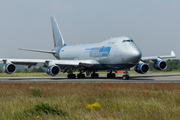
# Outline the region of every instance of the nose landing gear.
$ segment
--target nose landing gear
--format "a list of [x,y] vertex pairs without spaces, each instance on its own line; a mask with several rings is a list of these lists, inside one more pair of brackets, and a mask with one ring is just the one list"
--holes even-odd
[[122,75],[123,80],[128,80],[129,79],[129,75],[126,69],[123,76]]

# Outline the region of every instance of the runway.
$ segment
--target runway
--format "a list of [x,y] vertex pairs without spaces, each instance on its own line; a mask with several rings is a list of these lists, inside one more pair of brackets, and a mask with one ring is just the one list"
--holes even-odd
[[100,74],[98,78],[93,79],[89,77],[87,77],[83,79],[67,79],[67,77],[65,76],[59,76],[53,77],[49,76],[41,77],[0,77],[0,81],[1,83],[6,82],[55,82],[59,83],[64,82],[98,82],[115,83],[180,83],[180,73],[153,73],[149,74],[145,74],[143,75],[137,74],[130,74],[130,79],[128,80],[123,80],[122,78],[122,74],[116,74],[116,78],[111,78],[113,79],[107,78],[105,74]]

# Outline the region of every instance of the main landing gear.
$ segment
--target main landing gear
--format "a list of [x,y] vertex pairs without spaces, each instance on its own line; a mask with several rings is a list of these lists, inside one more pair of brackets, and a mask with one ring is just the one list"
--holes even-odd
[[[67,77],[69,79],[75,79],[76,77],[76,75],[74,74],[68,74]],[[80,74],[82,73],[78,74],[77,73],[77,78],[85,78],[85,74]]]
[[[68,79],[75,79],[76,78],[76,74],[73,74],[72,70],[67,76]],[[85,73],[84,75],[82,71],[81,70],[79,74],[77,74],[77,78],[85,78]]]
[[[70,70],[68,75],[67,76],[68,79],[75,79],[76,77],[75,73],[74,75],[72,71],[73,70]],[[125,70],[124,75],[122,77],[123,80],[128,80],[130,78],[128,73],[127,70]],[[111,72],[113,71],[112,70],[107,74],[107,78],[115,78],[116,76],[116,74]],[[91,78],[99,78],[99,74],[97,72],[96,74],[94,70],[92,74],[91,73]],[[81,70],[79,74],[77,74],[77,78],[81,79],[79,78],[85,78],[85,73],[84,75],[82,71]]]
[[76,77],[76,75],[74,74],[68,74],[67,77],[69,79],[75,79]]
[[94,70],[92,74],[91,73],[91,78],[98,78],[99,76],[99,74],[97,72],[96,74]]
[[129,75],[127,71],[125,71],[123,77],[122,75],[123,80],[128,80],[129,79]]
[[112,69],[107,75],[107,78],[115,78],[116,77],[115,73],[112,73]]
[[68,79],[75,79],[76,78],[76,74],[73,74],[73,68],[71,66],[68,72],[69,74],[67,76]]
[[85,73],[84,75],[82,71],[81,70],[79,74],[77,74],[77,78],[85,78]]

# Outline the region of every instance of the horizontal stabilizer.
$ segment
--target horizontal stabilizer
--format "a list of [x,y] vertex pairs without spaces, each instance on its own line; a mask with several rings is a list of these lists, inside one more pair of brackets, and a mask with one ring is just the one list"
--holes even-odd
[[34,49],[30,49],[18,48],[20,50],[30,51],[37,52],[46,53],[55,54],[57,52],[53,51],[41,50]]

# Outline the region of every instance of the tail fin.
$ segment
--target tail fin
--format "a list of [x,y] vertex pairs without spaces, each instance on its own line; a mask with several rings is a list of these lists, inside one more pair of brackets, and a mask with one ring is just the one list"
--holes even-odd
[[61,47],[66,46],[66,45],[63,38],[60,30],[55,18],[55,16],[51,16],[51,20],[52,28],[54,43],[54,47]]

